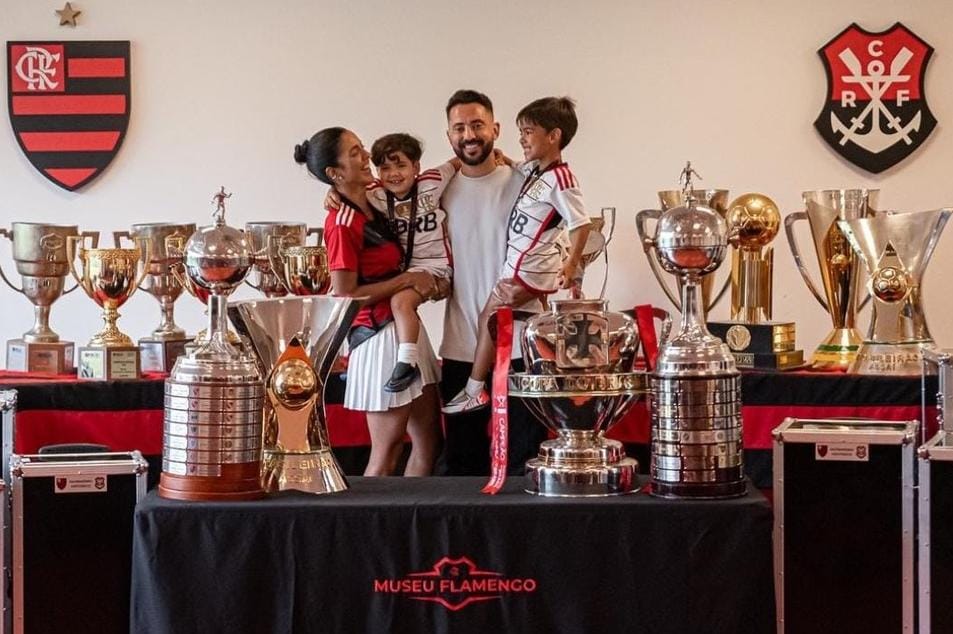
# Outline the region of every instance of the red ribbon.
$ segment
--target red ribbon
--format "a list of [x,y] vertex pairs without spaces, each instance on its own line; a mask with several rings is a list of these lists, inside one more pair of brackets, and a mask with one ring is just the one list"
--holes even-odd
[[512,308],[502,307],[496,311],[496,362],[493,374],[491,402],[491,478],[482,489],[482,493],[495,494],[501,490],[506,479],[508,451],[508,377],[510,366],[513,332],[513,319]]
[[656,364],[658,353],[658,342],[654,324],[654,308],[650,305],[637,305],[634,309],[638,330],[646,365],[646,369],[650,371],[654,370]]

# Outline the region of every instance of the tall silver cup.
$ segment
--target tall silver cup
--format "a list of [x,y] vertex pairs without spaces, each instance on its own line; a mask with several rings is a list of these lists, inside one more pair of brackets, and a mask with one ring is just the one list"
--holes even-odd
[[864,260],[869,277],[868,285],[873,304],[869,329],[850,371],[863,374],[880,374],[916,376],[921,374],[921,349],[935,345],[923,310],[922,281],[924,272],[953,209],[940,209],[932,211],[898,213],[882,211],[873,217],[839,221],[839,225],[852,246]]
[[[875,216],[880,190],[873,189],[805,190],[802,195],[806,210],[789,214],[785,219],[786,236],[797,266],[808,288],[824,309],[828,312],[833,323],[833,328],[817,347],[812,359],[812,368],[847,370],[855,359],[863,338],[856,329],[856,315],[867,300],[858,304],[860,281],[861,257],[852,249],[837,222]],[[804,261],[794,230],[795,224],[803,219],[809,222],[821,279],[821,290],[813,281]]]
[[85,236],[90,238],[94,247],[98,242],[99,232],[80,232],[77,226],[22,222],[14,222],[9,230],[0,228],[0,235],[12,241],[12,253],[16,270],[21,279],[21,286],[17,288],[0,266],[0,277],[13,290],[24,295],[34,306],[34,325],[22,337],[7,341],[7,368],[16,370],[61,373],[71,372],[73,366],[73,343],[61,340],[49,324],[51,306],[60,296],[75,290],[75,286],[64,292],[65,277],[69,275],[69,264],[66,246],[69,236]]
[[[681,190],[665,190],[657,192],[661,209],[648,209],[638,212],[636,219],[636,227],[651,269],[666,295],[676,309],[682,312],[681,291],[682,278],[676,276],[676,289],[672,288],[658,258],[658,252],[652,248],[653,231],[648,228],[648,220],[658,222],[664,212],[686,204],[685,193]],[[691,195],[693,200],[718,213],[723,219],[726,215],[729,201],[729,191],[722,189],[691,189]],[[709,275],[702,278],[700,282],[702,316],[706,315],[720,300],[730,285],[730,276],[725,280],[718,291],[714,294],[715,276]]]

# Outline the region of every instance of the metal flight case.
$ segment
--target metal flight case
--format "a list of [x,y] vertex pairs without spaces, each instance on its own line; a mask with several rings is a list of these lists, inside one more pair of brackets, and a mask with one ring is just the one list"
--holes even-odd
[[899,632],[913,633],[915,617],[914,590],[915,453],[918,421],[882,421],[862,419],[831,419],[815,420],[787,418],[774,432],[774,540],[778,634]]
[[34,632],[108,633],[128,631],[132,541],[134,506],[145,496],[148,465],[137,452],[12,455],[10,461],[12,513],[13,633]]
[[[8,564],[11,560],[12,552],[12,545],[9,538],[10,514],[10,508],[7,498],[8,481],[6,477],[8,468],[4,466],[2,483],[0,482],[0,534],[0,597],[2,597],[2,618],[0,618],[0,634],[4,634],[11,631],[12,625],[11,587],[12,579]],[[0,428],[5,436],[7,430],[12,429],[16,409],[17,397],[17,392],[10,390],[4,391],[0,390]],[[7,455],[4,450],[3,457]]]

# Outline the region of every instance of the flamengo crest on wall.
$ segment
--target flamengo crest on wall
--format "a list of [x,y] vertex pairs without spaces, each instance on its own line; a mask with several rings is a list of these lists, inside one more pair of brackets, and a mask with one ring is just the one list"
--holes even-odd
[[881,33],[871,33],[853,23],[818,51],[826,70],[828,81],[827,99],[814,125],[825,141],[848,161],[872,173],[879,173],[897,164],[916,150],[927,138],[935,127],[936,121],[926,102],[923,77],[934,49],[899,22]]
[[28,159],[45,177],[64,189],[75,191],[96,178],[116,156],[124,138],[130,118],[130,42],[126,41],[7,42],[9,114],[12,126],[18,142]]

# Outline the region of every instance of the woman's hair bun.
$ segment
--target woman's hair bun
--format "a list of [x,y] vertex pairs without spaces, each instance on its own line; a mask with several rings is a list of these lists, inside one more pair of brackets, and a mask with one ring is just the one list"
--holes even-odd
[[310,144],[309,140],[305,140],[300,144],[296,145],[294,151],[294,159],[297,163],[302,164],[307,163],[307,156]]

